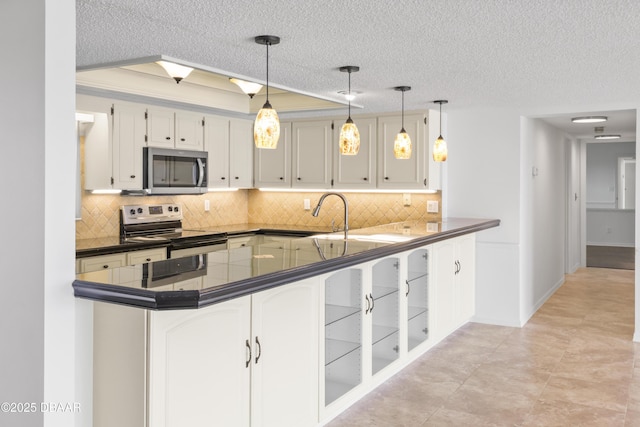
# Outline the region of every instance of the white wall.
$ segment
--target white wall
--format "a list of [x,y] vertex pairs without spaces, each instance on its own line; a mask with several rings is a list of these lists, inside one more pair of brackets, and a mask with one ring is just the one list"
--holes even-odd
[[[475,321],[520,327],[563,281],[565,269],[565,250],[567,191],[565,186],[567,170],[566,163],[567,139],[564,134],[539,120],[523,118],[517,109],[481,109],[453,110],[448,112],[449,153],[444,192],[448,216],[496,218],[501,219],[501,227],[478,233],[477,250],[477,289]],[[533,177],[532,168],[537,167],[538,175]]]
[[499,227],[480,232],[477,236],[477,265],[476,321],[520,327],[521,270],[520,249],[520,116],[511,109],[479,108],[449,111],[447,115],[447,137],[449,152],[446,168],[446,178],[443,183],[443,202],[446,206],[447,216],[458,217],[498,218],[502,221]]
[[590,143],[586,144],[586,151],[587,155],[586,159],[587,208],[609,208],[613,209],[617,208],[617,192],[618,182],[617,178],[618,160],[619,157],[635,157],[635,142],[621,142],[619,143]]
[[73,426],[76,413],[68,412],[60,413],[40,412],[41,403],[74,403],[76,399],[74,387],[75,368],[74,351],[74,300],[71,284],[74,277],[74,219],[75,125],[74,121],[75,85],[75,2],[71,0],[3,0],[0,4],[0,41],[5,66],[0,68],[0,79],[4,82],[0,104],[0,127],[3,131],[3,153],[0,157],[0,175],[3,184],[2,199],[19,202],[2,210],[3,240],[0,251],[3,297],[0,303],[0,332],[2,339],[0,354],[0,402],[33,402],[38,406],[35,413],[0,413],[0,425],[23,426]]
[[634,239],[635,235],[634,231],[635,223],[635,210],[607,209],[587,209],[587,245],[604,246],[635,247],[635,243]]
[[538,119],[521,118],[522,142],[522,173],[523,190],[521,195],[523,209],[521,213],[523,228],[523,244],[527,249],[523,251],[523,270],[527,272],[522,278],[521,322],[525,323],[556,289],[563,283],[565,270],[566,204],[567,161],[565,157],[568,142],[564,133]]

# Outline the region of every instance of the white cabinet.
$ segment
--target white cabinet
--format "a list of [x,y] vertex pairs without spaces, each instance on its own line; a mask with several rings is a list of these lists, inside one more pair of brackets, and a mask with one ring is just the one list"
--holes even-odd
[[354,122],[358,128],[360,135],[360,147],[358,155],[341,155],[337,145],[338,145],[340,131],[342,125],[336,121],[335,126],[332,145],[333,149],[333,156],[332,187],[338,189],[349,189],[376,188],[376,162],[377,140],[377,122],[376,118],[355,118]]
[[278,144],[275,149],[270,149],[254,148],[254,187],[259,188],[286,188],[291,187],[291,136],[292,126],[291,122],[281,122],[280,127],[280,136]]
[[113,188],[125,190],[137,190],[142,189],[143,176],[142,165],[143,148],[145,144],[146,127],[145,112],[145,107],[134,104],[114,104],[112,109],[113,121]]
[[83,258],[80,259],[80,269],[77,273],[85,273],[102,270],[107,270],[127,265],[126,264],[126,253],[116,253],[114,254],[103,255]]
[[183,149],[198,151],[202,151],[204,138],[203,131],[203,116],[200,114],[180,111],[176,112],[173,110],[154,107],[150,107],[147,111],[147,146],[155,147]]
[[248,364],[251,346],[247,347],[250,337],[251,297],[247,296],[207,308],[187,311],[167,311],[149,312],[149,425],[158,427],[219,425],[230,426],[250,426],[250,380],[251,370]]
[[110,304],[97,303],[100,309],[94,312],[94,349],[101,349],[95,360],[94,371],[100,381],[94,381],[94,426],[133,426],[149,425],[154,427],[195,426],[316,426],[318,422],[318,327],[319,307],[317,279],[309,279],[195,310],[149,311]]
[[253,169],[252,162],[253,145],[252,138],[252,122],[248,120],[211,116],[205,116],[204,142],[204,149],[209,155],[208,187],[213,188],[250,188],[253,180],[252,173]]
[[469,234],[460,237],[442,241],[433,245],[433,285],[435,289],[435,300],[436,324],[438,336],[442,337],[447,335],[471,318],[475,312],[475,234]]
[[412,156],[408,159],[395,159],[393,152],[394,139],[403,126],[401,116],[387,116],[378,118],[378,167],[377,184],[379,188],[427,188],[424,167],[425,149],[426,133],[426,114],[412,114],[404,116],[404,128],[412,140]]
[[126,257],[127,265],[132,265],[164,260],[166,259],[167,252],[166,248],[158,248],[142,250],[127,252]]
[[292,174],[293,176],[292,187],[305,188],[330,188],[331,172],[332,122],[329,120],[322,121],[314,121],[294,122],[292,126]]
[[430,286],[429,273],[431,269],[430,259],[431,247],[414,250],[407,255],[407,273],[404,285],[406,288],[404,296],[406,300],[406,316],[407,330],[406,341],[407,351],[410,352],[417,348],[422,346],[429,341],[432,321],[432,310],[430,306],[430,301],[432,301],[432,286]]

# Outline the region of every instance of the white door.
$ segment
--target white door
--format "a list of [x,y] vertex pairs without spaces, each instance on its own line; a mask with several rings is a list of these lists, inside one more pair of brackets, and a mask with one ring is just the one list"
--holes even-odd
[[229,119],[223,117],[209,116],[205,116],[204,139],[204,150],[208,152],[208,186],[212,188],[224,188],[229,186]]
[[455,273],[456,269],[455,256],[455,249],[453,239],[450,239],[434,244],[433,249],[433,277],[432,286],[434,286],[435,300],[433,307],[435,314],[435,319],[434,332],[437,337],[442,337],[447,335],[452,331],[455,326],[455,311],[454,307],[455,301]]
[[292,186],[302,188],[328,188],[330,184],[331,143],[332,139],[331,122],[327,121],[312,121],[308,122],[294,122],[292,127],[293,131],[293,145],[292,149],[293,165],[293,179]]
[[395,138],[402,128],[402,121],[401,116],[379,117],[378,122],[378,170],[377,183],[379,188],[424,188],[423,168],[424,164],[424,136],[425,130],[424,115],[405,115],[404,122],[404,128],[412,140],[412,154],[410,159],[396,159],[393,153],[393,149]]
[[457,319],[456,320],[456,326],[469,320],[475,313],[475,234],[469,234],[455,239],[456,251],[455,261],[457,261],[457,268],[454,273],[456,281],[456,295],[454,295],[454,302],[456,306]]
[[318,321],[319,291],[317,279],[299,282],[252,295],[252,334],[253,342],[251,412],[252,426],[293,427],[315,426],[318,422]]
[[255,181],[254,185],[256,188],[287,187],[291,186],[291,122],[281,122],[280,127],[280,138],[276,149],[270,149],[254,148],[255,167],[254,174]]
[[[375,172],[376,168],[377,132],[377,121],[375,118],[365,119],[359,119],[355,118],[354,122],[358,128],[360,135],[360,147],[358,155],[341,155],[338,146],[333,147],[333,188],[375,188],[376,184],[376,177]],[[333,141],[339,141],[340,130],[343,124],[337,122],[336,121]]]
[[204,136],[203,127],[203,116],[199,114],[180,112],[175,113],[175,133],[176,137],[175,144],[175,148],[188,150],[203,151],[203,140]]
[[246,296],[206,308],[196,310],[160,311],[150,313],[149,414],[149,425],[154,427],[249,426],[250,422],[250,297]]
[[113,168],[114,188],[131,190],[142,189],[142,156],[146,131],[145,108],[141,106],[131,105],[123,105],[115,104],[113,116]]
[[174,121],[175,123],[174,113],[172,110],[157,108],[149,108],[147,111],[147,146],[166,148],[174,148],[175,146],[174,138],[175,134]]
[[248,120],[234,119],[230,119],[229,150],[229,169],[230,187],[235,188],[252,188],[253,180],[252,172],[253,168],[253,161],[252,157],[254,144],[252,136],[253,122]]

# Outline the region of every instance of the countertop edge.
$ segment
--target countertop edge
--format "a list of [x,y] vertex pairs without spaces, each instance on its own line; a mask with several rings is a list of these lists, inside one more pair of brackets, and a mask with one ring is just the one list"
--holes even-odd
[[195,309],[204,307],[305,279],[359,264],[460,236],[500,226],[500,219],[492,220],[481,220],[475,224],[416,238],[406,242],[395,243],[354,254],[250,278],[207,290],[172,291],[158,292],[117,287],[80,280],[73,280],[74,296],[97,301],[114,303],[154,310]]

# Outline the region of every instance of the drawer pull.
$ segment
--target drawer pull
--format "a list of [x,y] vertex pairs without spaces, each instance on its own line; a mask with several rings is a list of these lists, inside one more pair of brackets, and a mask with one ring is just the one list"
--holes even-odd
[[104,270],[105,269],[108,269],[109,267],[109,265],[103,265]]

